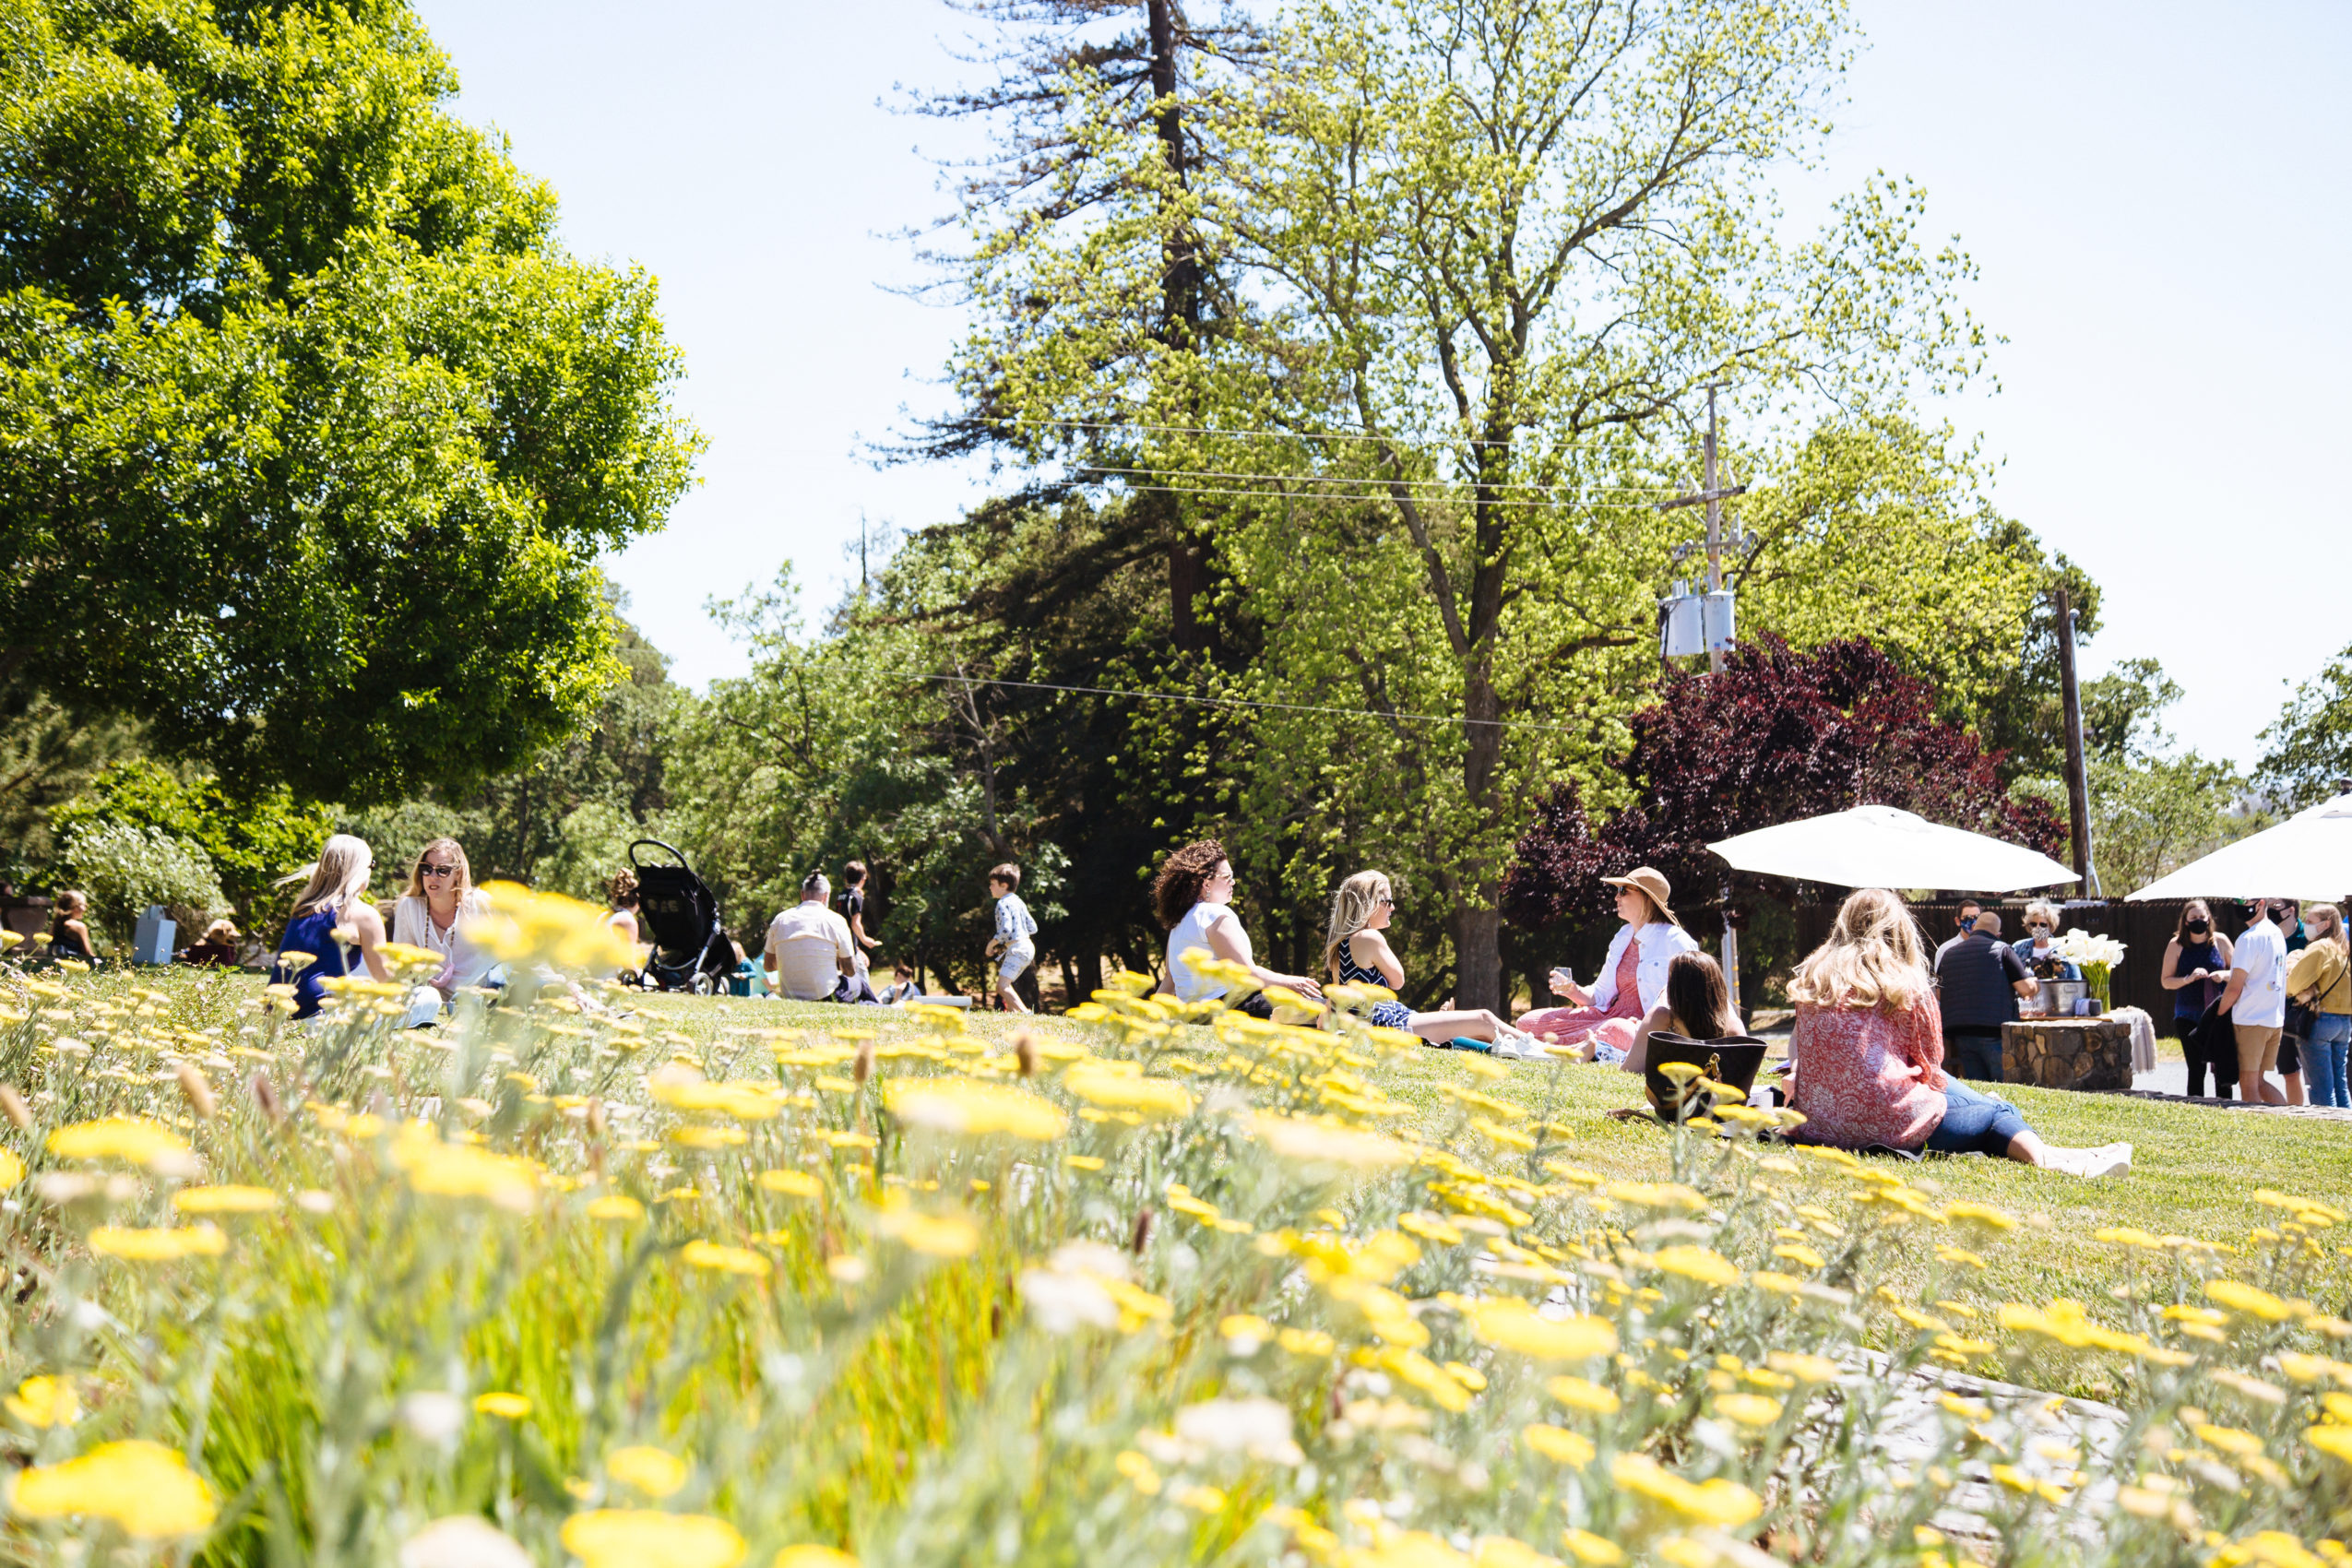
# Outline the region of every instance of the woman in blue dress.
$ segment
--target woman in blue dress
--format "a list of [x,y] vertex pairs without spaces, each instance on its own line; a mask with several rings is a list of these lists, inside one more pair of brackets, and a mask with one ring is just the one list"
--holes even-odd
[[[1326,961],[1331,975],[1340,982],[1378,985],[1395,991],[1404,984],[1404,971],[1384,933],[1393,919],[1395,903],[1390,879],[1374,870],[1356,873],[1343,882],[1335,896],[1327,934]],[[1538,1042],[1484,1008],[1415,1012],[1396,1001],[1374,1003],[1370,1021],[1376,1027],[1408,1031],[1441,1046],[1458,1039],[1488,1042],[1492,1055],[1509,1058],[1545,1055]]]
[[[366,842],[351,835],[335,834],[326,841],[317,862],[283,880],[280,885],[303,883],[278,951],[311,955],[312,961],[296,971],[282,963],[272,972],[272,981],[291,980],[295,989],[295,1019],[310,1018],[319,1013],[326,980],[364,972],[376,980],[390,980],[390,970],[379,950],[386,938],[381,913],[365,896],[373,867],[372,849]],[[337,940],[338,928],[347,929],[351,941]]]

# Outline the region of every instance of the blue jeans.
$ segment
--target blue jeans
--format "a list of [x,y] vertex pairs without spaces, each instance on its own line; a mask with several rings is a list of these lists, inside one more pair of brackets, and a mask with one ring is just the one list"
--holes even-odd
[[2352,1096],[2346,1093],[2347,1046],[2352,1046],[2352,1015],[2320,1015],[2314,1016],[2301,1051],[2310,1102],[2317,1106],[2352,1107]]
[[1923,1147],[1930,1152],[1954,1153],[1977,1152],[2005,1158],[2011,1142],[2017,1134],[2030,1130],[2021,1113],[2006,1101],[1983,1093],[1947,1075],[1945,1116],[1936,1129],[1930,1134]]
[[2003,1081],[2003,1038],[1999,1028],[1985,1031],[1958,1028],[1946,1033],[1944,1068],[1948,1077],[1973,1079],[1999,1083]]

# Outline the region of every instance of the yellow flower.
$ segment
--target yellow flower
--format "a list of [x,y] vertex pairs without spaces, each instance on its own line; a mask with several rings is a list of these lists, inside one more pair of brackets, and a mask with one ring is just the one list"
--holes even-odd
[[531,1401],[526,1396],[511,1392],[486,1392],[474,1397],[472,1407],[476,1412],[512,1420],[518,1420],[528,1416],[532,1408]]
[[1548,1380],[1545,1386],[1551,1397],[1571,1408],[1596,1415],[1606,1416],[1616,1414],[1621,1407],[1621,1401],[1616,1392],[1584,1378],[1562,1374]]
[[1971,1202],[1962,1201],[1948,1205],[1944,1211],[1946,1220],[1954,1223],[1967,1224],[1990,1232],[2004,1232],[2014,1229],[2017,1223],[2013,1217],[1997,1208]]
[[115,1158],[160,1171],[187,1169],[192,1156],[187,1143],[163,1123],[141,1118],[115,1116],[67,1125],[52,1133],[47,1141],[49,1151],[64,1158],[88,1160]]
[[493,881],[481,886],[488,905],[485,914],[467,921],[462,929],[469,941],[499,959],[513,964],[546,962],[566,970],[616,969],[636,962],[635,946],[607,923],[605,909],[555,894],[536,892],[509,882]]
[[1816,1270],[1825,1267],[1826,1260],[1816,1251],[1800,1243],[1784,1243],[1774,1248],[1772,1255]]
[[1655,1265],[1662,1270],[1708,1285],[1728,1286],[1739,1284],[1743,1277],[1737,1266],[1712,1250],[1693,1245],[1677,1245],[1662,1249],[1654,1255]]
[[2352,1464],[2352,1425],[2327,1424],[2308,1427],[2305,1433],[2306,1442],[2314,1449],[2347,1464]]
[[751,1084],[702,1082],[694,1080],[660,1079],[648,1077],[648,1097],[675,1111],[719,1112],[740,1121],[765,1122],[778,1116],[783,1102],[772,1089]]
[[279,1200],[276,1193],[267,1188],[245,1185],[209,1185],[185,1188],[173,1194],[172,1207],[182,1214],[251,1213],[266,1212],[278,1207]]
[[518,1157],[498,1155],[466,1143],[442,1143],[432,1128],[418,1129],[404,1126],[392,1149],[392,1163],[405,1173],[410,1189],[421,1194],[458,1198],[481,1198],[510,1210],[528,1210],[539,1182],[540,1170],[531,1160]]
[[180,1453],[147,1440],[131,1440],[105,1443],[82,1455],[55,1465],[28,1468],[18,1479],[11,1500],[11,1510],[21,1516],[52,1518],[84,1515],[107,1518],[132,1537],[153,1538],[191,1535],[209,1528],[217,1515],[217,1503],[210,1485],[189,1470]]
[[1537,1423],[1523,1428],[1522,1439],[1532,1451],[1544,1457],[1579,1469],[1588,1465],[1595,1456],[1596,1449],[1592,1442],[1583,1434],[1548,1424]]
[[1684,1184],[1620,1181],[1608,1182],[1604,1189],[1609,1196],[1632,1206],[1685,1213],[1696,1212],[1705,1207],[1705,1200],[1699,1193]]
[[861,1568],[860,1561],[853,1555],[832,1547],[819,1544],[800,1544],[783,1548],[775,1559],[771,1568]]
[[682,1259],[691,1267],[752,1277],[765,1277],[772,1269],[769,1260],[747,1249],[723,1245],[702,1240],[688,1241],[681,1252]]
[[1578,1360],[1613,1354],[1620,1345],[1615,1328],[1607,1319],[1587,1315],[1545,1318],[1522,1298],[1503,1296],[1469,1302],[1464,1309],[1474,1336],[1483,1342],[1541,1360]]
[[2206,1282],[2205,1292],[2208,1298],[2223,1307],[2244,1315],[2256,1317],[2268,1322],[2282,1322],[2297,1315],[2294,1308],[2276,1296],[2235,1280],[2217,1278]]
[[822,1182],[811,1173],[787,1170],[769,1170],[760,1173],[756,1180],[758,1186],[765,1190],[790,1196],[813,1199],[823,1195],[824,1188]]
[[647,1445],[630,1445],[615,1450],[606,1458],[606,1474],[639,1491],[655,1498],[667,1498],[680,1490],[687,1480],[690,1467],[686,1461],[661,1449]]
[[6,1411],[27,1426],[44,1428],[71,1424],[79,1415],[78,1398],[72,1384],[65,1379],[48,1376],[35,1376],[25,1380],[15,1394],[5,1400]]
[[683,1147],[708,1151],[745,1145],[749,1136],[742,1128],[686,1125],[671,1129],[669,1139]]
[[968,1256],[978,1249],[980,1239],[979,1228],[970,1218],[957,1215],[927,1215],[909,1209],[886,1210],[875,1219],[875,1229],[915,1252],[930,1256],[950,1258]]
[[1615,1568],[1625,1562],[1625,1553],[1616,1544],[1603,1538],[1575,1527],[1570,1527],[1563,1532],[1563,1543],[1572,1554],[1590,1568]]
[[24,1179],[25,1168],[21,1158],[11,1150],[0,1147],[0,1192],[15,1187]]
[[1438,1215],[1422,1211],[1413,1211],[1400,1215],[1396,1222],[1397,1229],[1408,1234],[1437,1244],[1449,1245],[1461,1244],[1465,1233]]
[[1073,1066],[1064,1075],[1063,1085],[1074,1097],[1097,1106],[1133,1111],[1150,1120],[1190,1115],[1194,1104],[1189,1093],[1170,1079],[1147,1077],[1120,1070],[1120,1064],[1108,1062],[1090,1062]]
[[1396,1140],[1378,1134],[1360,1131],[1336,1121],[1277,1115],[1269,1112],[1254,1112],[1248,1121],[1252,1132],[1278,1156],[1303,1163],[1336,1165],[1366,1169],[1388,1168],[1408,1164],[1413,1159],[1413,1151]]
[[1752,1521],[1763,1514],[1763,1500],[1747,1487],[1718,1477],[1698,1486],[1672,1473],[1650,1457],[1641,1455],[1621,1455],[1611,1460],[1611,1477],[1621,1488],[1659,1503],[1691,1518],[1721,1526],[1736,1526]]
[[585,1211],[588,1218],[600,1220],[634,1221],[643,1218],[645,1212],[644,1206],[633,1197],[615,1194],[599,1197],[588,1204]]
[[1717,1412],[1739,1425],[1759,1429],[1767,1427],[1779,1419],[1784,1408],[1780,1401],[1760,1395],[1736,1393],[1719,1396],[1714,1404]]
[[579,1514],[568,1518],[560,1531],[561,1542],[588,1568],[732,1568],[742,1560],[748,1547],[740,1533],[724,1521],[706,1515],[676,1515],[658,1511],[606,1509]]
[[146,1229],[107,1226],[93,1229],[89,1238],[92,1252],[127,1261],[140,1262],[172,1261],[187,1257],[220,1255],[227,1249],[227,1236],[217,1228],[208,1223],[187,1227]]
[[1048,1142],[1062,1136],[1067,1128],[1067,1113],[1042,1098],[1013,1087],[960,1077],[892,1081],[885,1090],[885,1104],[892,1114],[912,1124],[935,1130],[976,1135],[1003,1134],[1032,1142]]

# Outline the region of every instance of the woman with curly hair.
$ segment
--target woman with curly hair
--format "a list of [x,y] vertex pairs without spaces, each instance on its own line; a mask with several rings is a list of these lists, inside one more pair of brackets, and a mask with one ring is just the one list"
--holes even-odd
[[1797,1009],[1789,1048],[1793,1107],[1807,1118],[1797,1139],[1851,1149],[1876,1147],[1942,1153],[1980,1153],[2085,1177],[2129,1174],[2132,1150],[2127,1143],[2092,1149],[2056,1148],[2043,1142],[2013,1106],[1944,1074],[1941,1015],[1917,924],[1898,897],[1886,889],[1861,889],[1844,901],[1828,940],[1798,965],[1788,992]]
[[[1334,980],[1377,985],[1395,991],[1404,985],[1404,969],[1384,934],[1394,917],[1395,900],[1391,881],[1378,871],[1364,871],[1345,879],[1336,893],[1327,931],[1325,963]],[[1482,1008],[1417,1012],[1396,1001],[1374,1003],[1369,1020],[1376,1027],[1408,1031],[1442,1048],[1457,1039],[1489,1042],[1491,1055],[1509,1059],[1545,1054],[1532,1038],[1512,1028],[1490,1011]]]
[[[1282,974],[1256,964],[1249,937],[1229,904],[1236,879],[1221,844],[1211,838],[1190,844],[1168,856],[1155,877],[1151,895],[1158,917],[1170,932],[1166,950],[1167,974],[1163,988],[1187,1003],[1224,996],[1227,985],[1194,971],[1182,958],[1187,951],[1205,950],[1216,957],[1245,967],[1261,987],[1281,986],[1319,1000],[1321,986],[1309,976]],[[1272,1006],[1261,993],[1241,1004],[1240,1010],[1260,1017],[1271,1017]]]

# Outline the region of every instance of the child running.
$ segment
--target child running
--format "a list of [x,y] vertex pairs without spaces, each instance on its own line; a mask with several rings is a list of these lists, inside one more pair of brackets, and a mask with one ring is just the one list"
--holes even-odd
[[988,956],[999,959],[997,992],[1001,1011],[1027,1013],[1030,1011],[1018,994],[1015,981],[1035,960],[1034,936],[1039,927],[1016,892],[1022,875],[1019,866],[1008,862],[993,867],[989,875],[990,891],[996,901],[994,916],[995,935],[986,950]]

